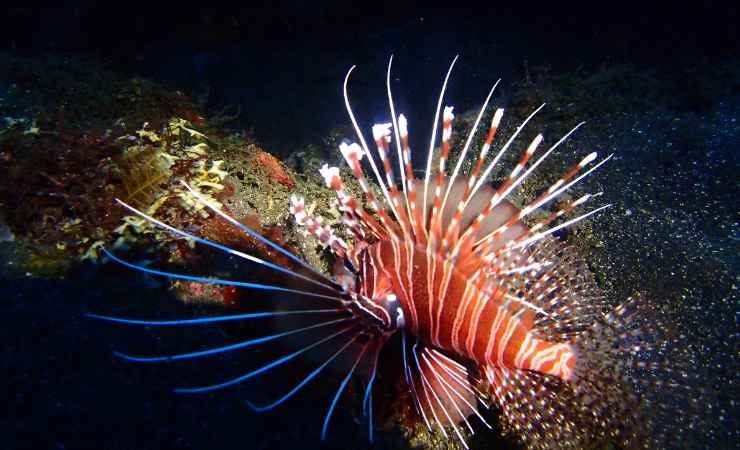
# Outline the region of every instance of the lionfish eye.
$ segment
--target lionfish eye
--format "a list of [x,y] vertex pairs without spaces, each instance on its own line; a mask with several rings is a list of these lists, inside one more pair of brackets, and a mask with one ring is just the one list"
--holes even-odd
[[376,327],[386,331],[394,331],[405,326],[405,316],[400,304],[395,294],[390,293],[384,296],[376,298],[371,298],[360,295],[354,296],[354,303],[358,313],[362,316],[374,323]]
[[405,327],[405,316],[402,308],[398,299],[396,295],[391,293],[386,296],[385,300],[385,308],[390,318],[389,328],[393,329],[397,329]]

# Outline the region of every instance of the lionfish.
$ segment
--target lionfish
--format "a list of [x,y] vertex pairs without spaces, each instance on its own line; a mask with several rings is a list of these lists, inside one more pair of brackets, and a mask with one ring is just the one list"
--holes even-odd
[[[344,230],[352,239],[344,239],[309,211],[301,197],[292,196],[290,210],[297,224],[329,250],[337,262],[330,277],[224,212],[183,181],[189,192],[220,218],[288,258],[300,269],[283,266],[177,229],[118,200],[123,207],[171,233],[258,264],[311,285],[315,289],[296,289],[284,286],[181,274],[153,269],[124,260],[105,250],[111,260],[145,273],[181,280],[295,294],[317,298],[333,305],[322,309],[287,309],[180,320],[154,321],[90,314],[94,318],[125,324],[152,326],[180,326],[292,316],[325,316],[328,320],[215,348],[164,356],[116,355],[133,362],[159,362],[200,358],[255,346],[318,329],[327,329],[321,338],[240,376],[212,385],[175,389],[181,393],[204,393],[226,388],[260,376],[321,346],[331,355],[280,398],[266,405],[248,404],[256,411],[271,410],[291,398],[337,359],[351,354],[348,367],[324,417],[321,438],[325,438],[339,399],[360,366],[370,367],[364,375],[363,412],[368,416],[369,436],[372,442],[372,393],[381,351],[392,336],[399,334],[403,378],[417,414],[429,430],[455,436],[467,448],[466,435],[475,431],[469,420],[474,414],[487,428],[492,428],[480,407],[497,406],[504,431],[513,434],[528,448],[585,448],[610,442],[626,446],[648,445],[655,436],[643,391],[663,383],[657,373],[664,364],[644,355],[661,352],[670,342],[644,302],[633,298],[611,310],[579,254],[554,233],[592,216],[610,205],[601,206],[566,220],[560,219],[599,194],[585,195],[558,206],[528,227],[523,220],[556,199],[611,158],[589,153],[535,199],[519,209],[506,199],[583,123],[577,125],[529,164],[543,140],[542,133],[536,136],[500,186],[493,188],[486,181],[525,126],[544,104],[527,117],[491,159],[489,153],[503,116],[503,109],[496,110],[476,159],[467,156],[498,81],[491,88],[460,151],[452,173],[448,173],[454,108],[441,106],[456,56],[446,73],[437,103],[423,179],[415,177],[405,115],[396,113],[390,84],[392,55],[385,74],[391,122],[373,125],[372,134],[378,156],[373,155],[350,105],[347,85],[354,66],[348,71],[343,84],[344,103],[359,142],[343,142],[339,149],[364,194],[364,202],[348,193],[338,167],[323,166],[320,172],[327,186],[336,193]],[[366,176],[363,161],[371,168],[376,188]],[[441,117],[441,145],[435,144]],[[461,173],[465,162],[471,167],[467,176]]]

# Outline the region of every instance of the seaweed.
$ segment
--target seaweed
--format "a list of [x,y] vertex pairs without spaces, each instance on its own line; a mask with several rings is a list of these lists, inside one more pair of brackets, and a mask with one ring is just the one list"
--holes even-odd
[[140,209],[147,209],[155,200],[162,191],[162,185],[169,180],[172,174],[170,161],[166,158],[160,150],[146,147],[128,149],[116,162],[122,180],[118,190],[120,199]]

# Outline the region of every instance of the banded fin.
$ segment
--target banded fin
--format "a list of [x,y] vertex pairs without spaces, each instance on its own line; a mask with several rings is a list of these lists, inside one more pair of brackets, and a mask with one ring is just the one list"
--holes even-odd
[[468,418],[475,414],[483,424],[491,430],[491,427],[478,410],[476,402],[480,401],[485,404],[486,396],[475,388],[466,367],[436,349],[416,343],[407,350],[404,338],[403,346],[404,374],[417,410],[430,432],[437,428],[446,437],[450,437],[447,428],[451,428],[453,433],[465,448],[469,448],[465,436],[476,434]]
[[558,377],[544,375],[537,372],[493,366],[486,366],[483,371],[492,387],[494,401],[500,410],[503,420],[504,432],[523,442],[527,448],[540,449],[563,448],[582,448],[585,443],[590,442],[589,436],[591,427],[585,426],[588,412],[585,406],[580,405],[573,390]]
[[[348,310],[347,301],[335,282],[293,254],[247,227],[211,204],[189,186],[183,183],[196,199],[227,222],[315,273],[319,277],[309,277],[285,267],[178,229],[119,201],[123,207],[176,236],[190,239],[198,243],[266,267],[321,288],[324,293],[309,288],[299,289],[284,286],[185,274],[153,269],[124,260],[105,249],[101,249],[110,260],[143,273],[198,283],[239,287],[280,293],[282,298],[294,295],[332,302],[336,307],[311,307],[300,309],[271,310],[187,319],[159,320],[144,320],[97,314],[87,314],[92,319],[126,325],[167,328],[216,323],[249,321],[277,325],[278,330],[220,345],[196,349],[184,352],[155,355],[135,355],[119,352],[113,353],[124,361],[143,363],[168,363],[177,361],[196,360],[260,348],[250,354],[248,368],[241,368],[238,375],[233,374],[216,382],[210,381],[200,385],[177,387],[174,392],[182,394],[208,393],[236,386],[242,383],[264,381],[269,372],[271,381],[278,370],[291,372],[290,364],[301,366],[313,363],[313,370],[282,396],[268,404],[260,406],[247,402],[256,411],[266,411],[276,407],[300,392],[304,387],[330,369],[341,370],[344,377],[332,399],[324,418],[321,436],[326,439],[331,418],[348,383],[353,377],[368,380],[368,376],[358,370],[364,365],[373,364],[363,404],[367,414],[372,440],[372,384],[377,366],[378,355],[386,338],[367,331]],[[340,257],[353,249],[316,218],[307,213],[302,199],[294,197],[291,211],[299,222]]]
[[587,370],[584,358],[592,358],[585,352],[578,352],[577,375],[574,382],[565,381],[560,377],[529,370],[494,366],[487,366],[483,370],[492,388],[494,401],[502,413],[505,432],[532,449],[578,449],[596,445],[616,444],[621,447],[630,448],[645,439],[645,431],[642,427],[643,419],[640,400],[634,393],[631,386],[625,385],[622,373],[614,367],[605,367],[600,371]]
[[[499,274],[506,274],[512,301],[518,302],[535,312],[533,327],[534,337],[553,342],[569,342],[577,335],[588,329],[607,309],[603,296],[586,264],[570,244],[553,237],[549,236],[528,250],[511,255],[507,260],[498,259],[504,264],[494,266]],[[513,270],[516,268],[527,268],[531,270]]]
[[380,224],[368,213],[365,210],[361,203],[347,192],[340,176],[338,167],[330,167],[325,163],[320,170],[320,173],[324,179],[326,186],[334,190],[337,195],[337,199],[339,208],[343,213],[343,221],[355,236],[355,241],[364,241],[367,235],[372,235],[377,238],[381,238],[385,236],[386,232]]
[[600,448],[605,445],[615,445],[621,448],[661,448],[673,446],[678,442],[693,448],[688,442],[702,417],[706,417],[710,411],[702,411],[702,405],[712,404],[702,399],[703,391],[695,388],[697,381],[691,376],[687,349],[676,350],[676,338],[670,337],[671,329],[655,310],[639,299],[631,299],[609,313],[600,317],[587,329],[574,337],[571,344],[577,349],[576,375],[572,381],[534,371],[487,365],[481,369],[492,387],[494,400],[502,414],[507,431],[531,449],[575,448]]
[[332,229],[322,223],[322,218],[314,216],[305,208],[305,202],[303,198],[292,194],[290,199],[291,203],[289,211],[294,217],[297,224],[303,227],[310,234],[317,238],[322,245],[330,248],[333,254],[338,257],[344,258],[351,248],[343,239],[335,234]]

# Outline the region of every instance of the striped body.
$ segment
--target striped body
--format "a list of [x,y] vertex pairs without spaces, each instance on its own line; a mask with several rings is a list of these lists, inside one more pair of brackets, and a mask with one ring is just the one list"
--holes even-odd
[[[361,285],[366,296],[381,298],[389,289],[398,294],[407,318],[407,327],[424,342],[474,361],[479,365],[532,370],[560,377],[565,380],[572,379],[576,360],[574,351],[569,344],[548,342],[536,337],[533,331],[535,313],[506,299],[510,287],[505,279],[489,279],[475,274],[481,272],[479,261],[452,267],[449,283],[445,292],[440,293],[441,273],[434,277],[435,283],[430,292],[426,276],[428,269],[426,247],[417,244],[409,249],[386,240],[369,246],[361,255],[362,273]],[[437,267],[443,267],[444,258],[436,254]],[[408,268],[410,260],[413,265],[409,281]]]

